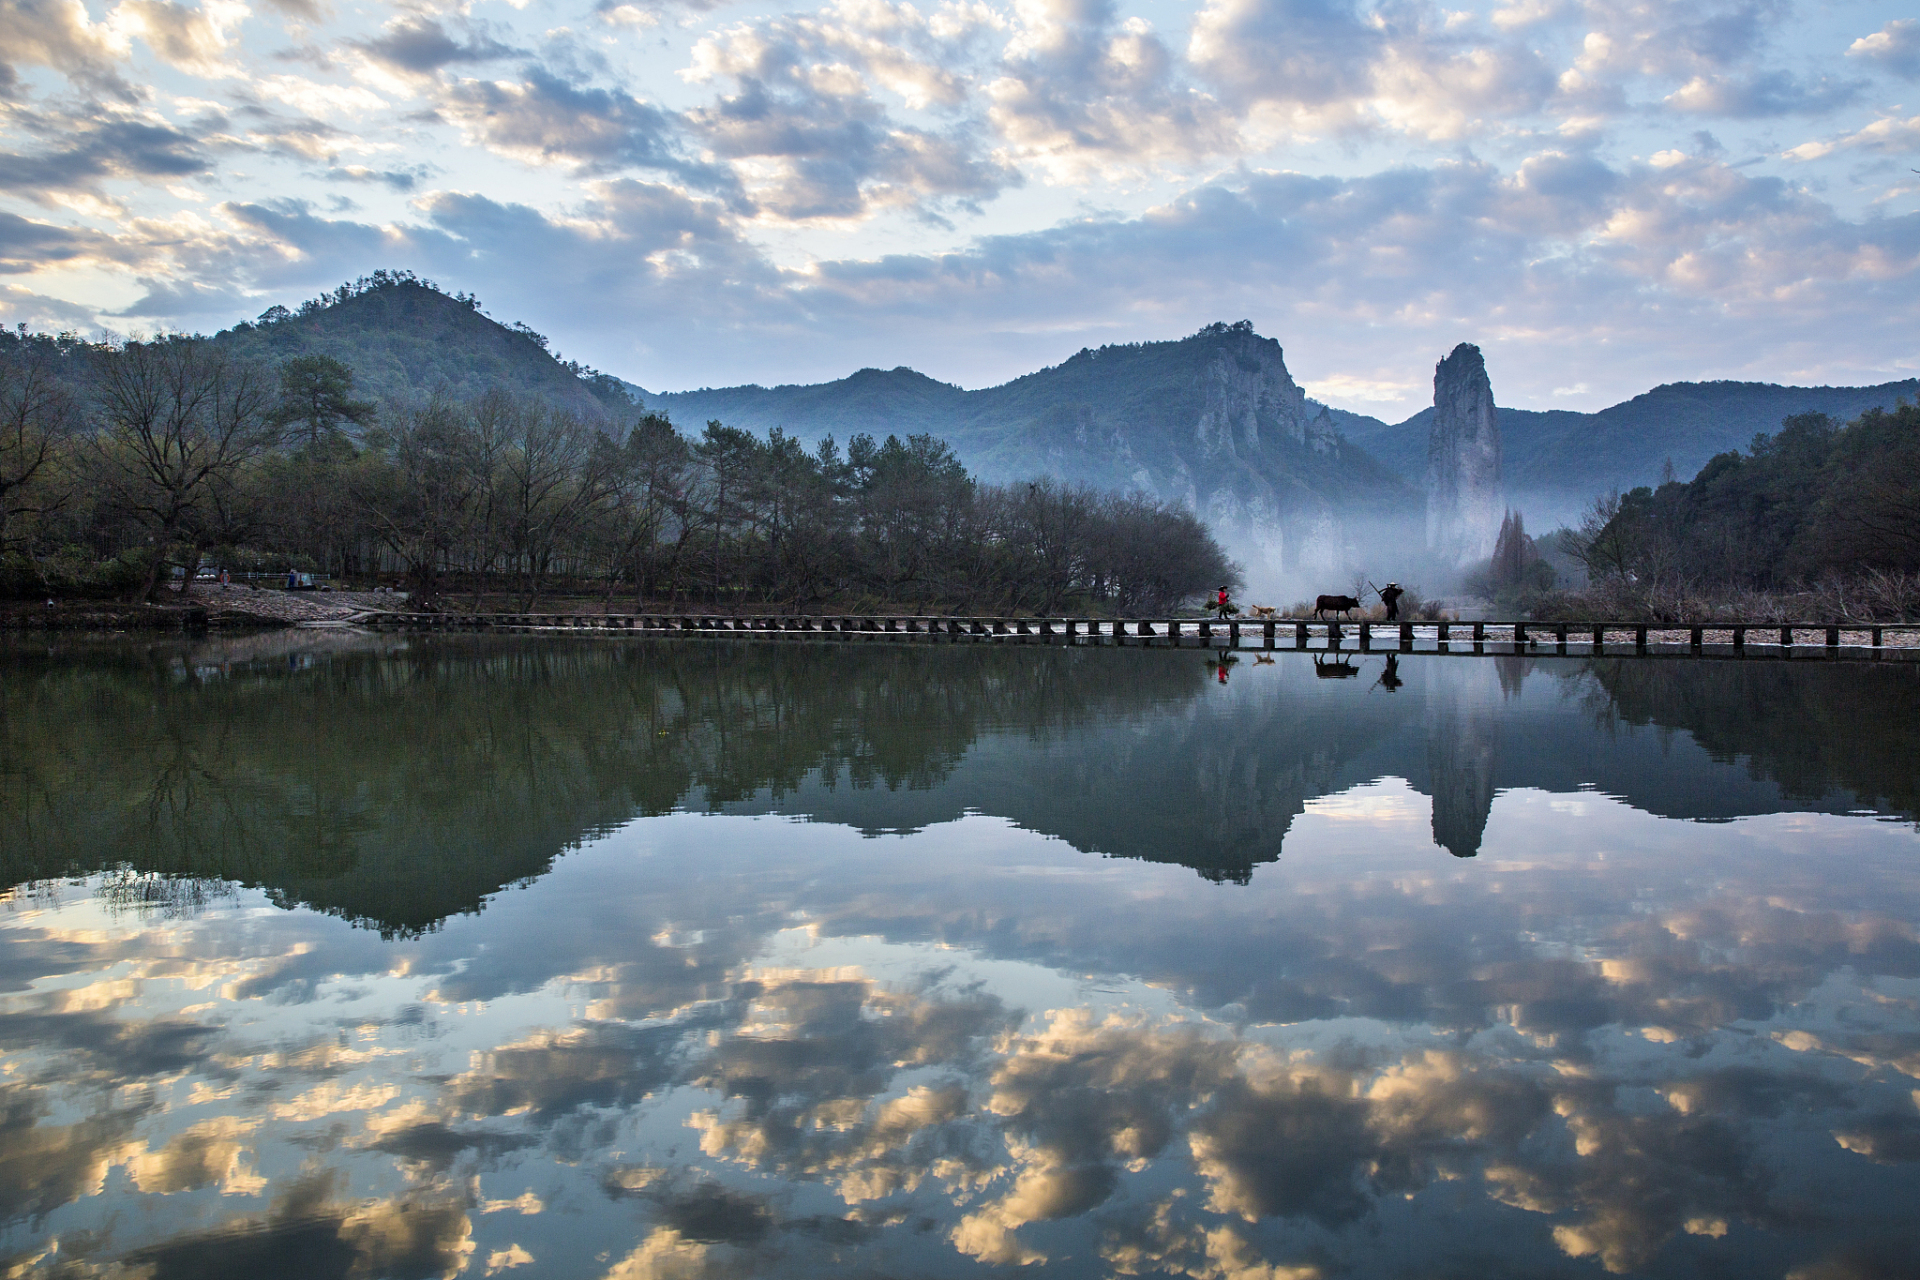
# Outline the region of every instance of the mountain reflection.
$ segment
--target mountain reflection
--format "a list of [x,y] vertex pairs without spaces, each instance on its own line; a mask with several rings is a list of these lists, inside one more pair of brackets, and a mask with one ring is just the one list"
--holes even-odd
[[264,887],[282,904],[302,903],[399,932],[426,928],[548,868],[559,852],[632,819],[679,810],[796,814],[872,832],[916,830],[981,811],[1065,840],[1083,852],[1184,864],[1213,880],[1247,883],[1255,867],[1278,859],[1291,825],[1312,800],[1381,777],[1402,777],[1430,797],[1434,844],[1460,858],[1478,852],[1497,790],[1601,791],[1667,817],[1718,819],[1785,810],[1915,812],[1920,803],[1910,762],[1920,751],[1920,679],[1899,667],[1453,658],[1350,660],[1369,679],[1331,682],[1305,654],[1238,671],[1221,689],[1198,655],[1099,650],[803,646],[486,640],[273,639],[8,656],[0,703],[0,876],[11,884],[113,867]]
[[1193,653],[866,647],[279,639],[200,649],[114,647],[11,659],[0,696],[6,910],[0,913],[0,1265],[10,1277],[676,1277],[1023,1274],[1317,1280],[1350,1275],[1907,1277],[1920,1251],[1920,837],[1911,827],[1915,677],[1906,667],[1447,658],[1355,659],[1356,678],[1324,679],[1304,654],[1220,671]]

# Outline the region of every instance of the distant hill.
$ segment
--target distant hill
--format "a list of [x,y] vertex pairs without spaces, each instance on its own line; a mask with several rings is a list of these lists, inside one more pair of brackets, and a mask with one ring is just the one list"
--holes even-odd
[[649,408],[666,413],[684,429],[696,430],[710,419],[762,433],[777,425],[812,442],[830,434],[842,442],[861,431],[872,435],[928,433],[945,437],[966,417],[968,392],[904,367],[889,371],[867,368],[832,383],[767,387],[751,385],[656,395],[626,384]]
[[[1844,423],[1875,407],[1891,408],[1899,398],[1920,398],[1920,379],[1862,387],[1799,387],[1732,381],[1667,384],[1596,413],[1499,409],[1506,489],[1518,501],[1534,498],[1561,512],[1570,503],[1575,509],[1596,494],[1658,482],[1669,459],[1677,477],[1690,478],[1715,454],[1746,448],[1756,434],[1776,432],[1786,416],[1818,411]],[[1335,414],[1343,434],[1409,483],[1422,483],[1432,411],[1430,407],[1396,425],[1360,415]]]
[[[755,385],[659,394],[630,389],[687,429],[713,419],[760,433],[776,427],[813,442],[827,435],[932,433],[952,442],[976,471],[990,480],[1046,475],[1119,487],[1165,488],[1177,474],[1206,470],[1208,454],[1260,454],[1266,445],[1284,452],[1288,440],[1304,449],[1290,459],[1303,474],[1287,479],[1332,486],[1325,496],[1366,498],[1380,485],[1399,486],[1363,452],[1323,435],[1317,447],[1307,446],[1307,427],[1326,410],[1300,394],[1287,371],[1280,346],[1243,325],[1214,325],[1182,340],[1086,348],[1066,361],[996,387],[970,392],[903,367],[888,371],[868,368],[833,383],[763,387]],[[1236,450],[1227,421],[1235,418],[1245,437]]]
[[950,442],[975,475],[997,482],[1044,476],[1116,490],[1137,490],[1188,505],[1208,520],[1256,582],[1270,585],[1298,570],[1324,575],[1344,564],[1364,529],[1419,507],[1418,492],[1340,434],[1326,408],[1307,400],[1287,370],[1280,345],[1242,323],[1211,325],[1184,339],[1084,349],[1066,361],[996,387],[969,392],[906,369],[866,369],[838,382],[807,386],[739,387],[645,396],[646,403],[688,429],[714,418],[758,433],[779,427],[811,443],[826,435],[931,433]]
[[450,295],[408,276],[382,273],[292,311],[273,307],[256,323],[244,323],[214,338],[240,355],[274,364],[302,355],[327,355],[346,363],[354,371],[357,396],[400,404],[418,403],[439,390],[462,398],[496,388],[539,397],[591,418],[632,411],[620,381],[563,364],[547,351],[545,338],[522,326],[507,327],[481,313],[473,299]]
[[[1174,492],[1203,367],[1220,338],[1203,333],[1181,341],[1105,347],[994,388],[968,392],[907,369],[864,370],[840,381],[816,385],[711,389],[645,397],[685,426],[714,418],[759,431],[778,426],[812,441],[824,435],[925,431],[950,440],[982,475],[1002,479],[1044,473],[1090,482]],[[1746,447],[1757,433],[1776,431],[1785,416],[1816,410],[1844,422],[1875,406],[1889,408],[1901,397],[1920,398],[1920,379],[1863,387],[1800,387],[1729,381],[1668,384],[1596,413],[1500,409],[1506,491],[1538,522],[1571,519],[1596,494],[1658,482],[1669,459],[1677,476],[1690,477],[1714,454]],[[1425,481],[1430,407],[1397,424],[1335,408],[1323,410],[1342,443],[1338,464],[1318,465],[1312,456],[1293,459],[1288,478],[1332,501],[1416,501]],[[1316,416],[1323,407],[1309,400],[1304,411]]]

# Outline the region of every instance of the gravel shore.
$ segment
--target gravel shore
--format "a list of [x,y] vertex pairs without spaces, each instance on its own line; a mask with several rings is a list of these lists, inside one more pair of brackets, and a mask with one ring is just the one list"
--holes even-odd
[[351,622],[375,611],[405,607],[405,593],[368,591],[298,592],[235,585],[224,589],[216,585],[196,588],[188,600],[173,603],[189,603],[207,609],[210,620],[217,620],[223,615],[235,615],[285,623]]
[[292,592],[235,585],[225,588],[211,585],[200,587],[184,599],[169,589],[153,604],[78,599],[0,602],[0,629],[15,631],[130,632],[274,629],[279,627],[350,624],[381,610],[405,607],[407,596],[396,592]]

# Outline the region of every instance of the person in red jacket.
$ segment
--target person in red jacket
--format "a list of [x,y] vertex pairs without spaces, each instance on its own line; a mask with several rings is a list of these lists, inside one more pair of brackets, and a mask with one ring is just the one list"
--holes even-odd
[[1219,588],[1215,607],[1220,618],[1224,620],[1235,611],[1230,600],[1228,587],[1223,584]]

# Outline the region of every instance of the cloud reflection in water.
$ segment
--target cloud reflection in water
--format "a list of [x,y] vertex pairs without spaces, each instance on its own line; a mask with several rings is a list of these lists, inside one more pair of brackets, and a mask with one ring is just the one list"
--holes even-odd
[[[1360,761],[1356,781],[1300,800],[1280,860],[1241,885],[1214,883],[1177,864],[1099,858],[998,816],[948,817],[867,839],[854,824],[725,813],[643,816],[582,843],[546,871],[424,931],[381,933],[232,884],[180,896],[116,871],[21,886],[0,923],[0,1200],[9,1270],[18,1275],[593,1276],[934,1273],[1019,1264],[1051,1272],[1227,1278],[1412,1273],[1902,1275],[1918,1244],[1906,1210],[1920,1190],[1920,843],[1908,826],[1864,816],[1788,812],[1707,824],[1677,821],[1598,793],[1522,786],[1491,795],[1476,858],[1456,861],[1434,843],[1435,801]],[[944,803],[1017,793],[993,743],[948,765]],[[1491,759],[1506,770],[1531,729],[1521,723]],[[1251,681],[1225,713],[1264,716]],[[1406,738],[1413,759],[1433,740],[1424,720]],[[1055,744],[1024,758],[1045,777]]]

